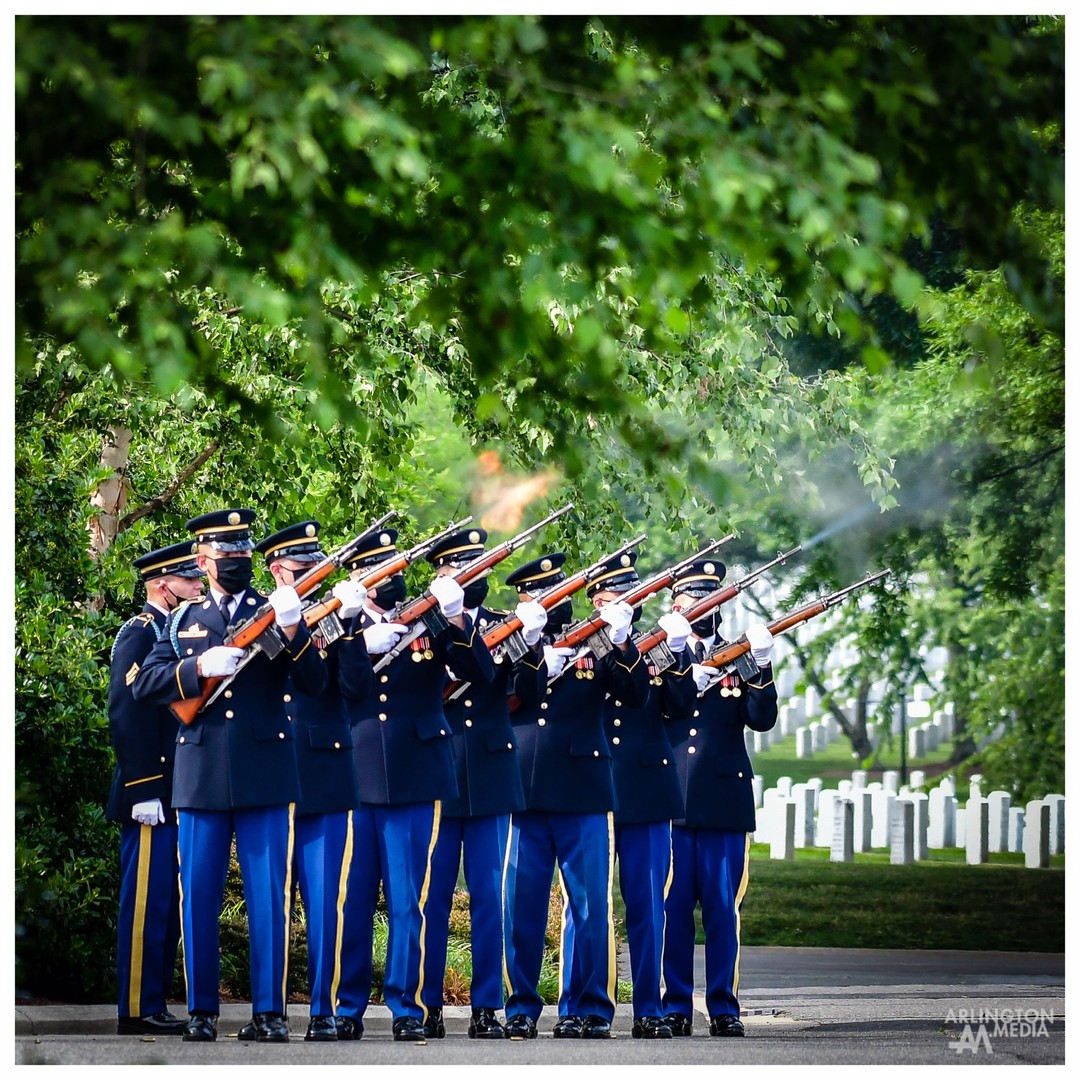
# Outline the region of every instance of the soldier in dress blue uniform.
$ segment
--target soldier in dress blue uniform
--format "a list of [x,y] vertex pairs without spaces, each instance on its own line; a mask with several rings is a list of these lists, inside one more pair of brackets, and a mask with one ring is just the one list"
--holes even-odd
[[[338,1015],[339,1037],[359,1038],[371,990],[373,918],[382,881],[389,918],[384,997],[393,1017],[392,1031],[396,1041],[426,1042],[423,961],[428,930],[426,905],[432,853],[439,833],[442,800],[458,795],[449,724],[442,708],[447,666],[463,679],[483,684],[495,677],[491,655],[464,608],[463,588],[450,578],[435,578],[429,588],[446,625],[436,633],[423,627],[420,633],[392,620],[395,607],[405,600],[405,578],[399,573],[364,594],[355,580],[335,586],[335,595],[362,609],[352,619],[340,651],[342,686],[350,719],[361,806],[357,813],[352,862],[349,877]],[[396,530],[388,529],[372,535],[370,544],[361,544],[349,567],[356,578],[396,553]],[[357,587],[357,597],[347,596],[350,583]]]
[[[310,996],[310,1017],[305,1041],[337,1041],[336,999],[341,967],[341,945],[347,880],[353,844],[353,813],[360,803],[352,754],[352,736],[338,680],[340,640],[328,641],[313,627],[313,640],[327,668],[323,692],[313,696],[294,686],[289,711],[296,729],[295,746],[302,793],[295,810],[294,887],[298,886],[305,912]],[[277,585],[290,586],[325,555],[319,543],[319,521],[308,519],[279,530],[256,545]]]
[[[700,902],[705,936],[706,972],[706,1004],[713,1036],[744,1036],[738,1000],[740,913],[748,882],[749,837],[756,824],[750,760],[745,748],[744,729],[770,730],[777,720],[777,695],[771,668],[772,635],[764,625],[755,622],[745,632],[759,673],[746,682],[736,674],[721,676],[695,662],[693,672],[700,695],[689,717],[668,721],[685,807],[672,829],[673,875],[665,909],[667,921],[663,967],[665,1021],[677,1037],[692,1034],[694,976],[695,908]],[[723,563],[699,559],[672,584],[673,610],[682,611],[718,587],[724,575]],[[719,618],[715,611],[695,622],[688,647],[704,659],[713,651]]]
[[[651,656],[643,657],[649,679],[647,699],[637,707],[609,696],[604,704],[604,724],[609,744],[618,806],[614,817],[620,888],[624,900],[633,989],[633,1038],[671,1038],[671,1031],[662,1020],[661,989],[665,899],[671,868],[671,819],[682,816],[683,804],[671,746],[664,720],[688,715],[697,697],[691,669],[692,659],[686,645],[691,629],[683,616],[672,611],[658,621],[676,661],[661,672]],[[611,559],[603,571],[591,580],[585,591],[596,608],[619,599],[620,595],[639,583],[634,551]]]
[[[600,611],[613,648],[600,658],[586,645],[575,651],[544,646],[550,681],[539,703],[518,707],[511,718],[519,749],[527,809],[513,815],[505,881],[507,983],[510,991],[506,1004],[507,1030],[511,1039],[535,1038],[543,1003],[538,992],[552,873],[557,867],[573,931],[572,957],[567,940],[563,944],[564,981],[559,1000],[560,1017],[552,1033],[558,1038],[610,1038],[616,983],[614,931],[610,902],[614,861],[613,812],[616,804],[609,745],[603,728],[602,709],[608,693],[620,703],[640,703],[647,694],[647,672],[630,638],[633,608],[617,600]],[[524,601],[564,579],[565,554],[551,553],[525,564],[506,579]],[[552,641],[572,618],[572,603],[567,600],[549,609],[546,631]]]
[[[199,696],[203,679],[236,677],[212,703],[208,703],[178,735],[172,800],[178,810],[181,911],[189,1013],[184,1040],[214,1041],[219,1009],[219,921],[232,839],[234,834],[248,917],[254,1033],[258,1041],[283,1042],[289,1038],[285,1014],[294,806],[300,795],[290,703],[294,689],[319,694],[325,677],[323,662],[302,620],[300,599],[292,586],[279,586],[267,599],[253,589],[250,528],[256,513],[247,509],[226,509],[201,515],[187,522],[196,546],[196,563],[209,579],[210,595],[204,601],[184,604],[171,615],[166,630],[135,679],[135,698],[158,705]],[[265,651],[239,669],[242,650],[224,644],[230,628],[252,615],[267,601],[276,613],[272,627],[283,647],[272,659]]]
[[169,613],[181,603],[202,596],[202,577],[188,541],[150,552],[134,560],[148,595],[142,612],[122,625],[112,648],[109,696],[110,733],[117,761],[107,811],[108,819],[120,823],[120,895],[117,961],[119,1034],[183,1034],[185,1021],[169,1013],[165,1001],[173,979],[180,934],[176,814],[172,807],[172,770],[179,723],[167,708],[136,702],[131,690],[142,665],[164,630]]
[[[428,1008],[427,1037],[443,1036],[442,997],[451,904],[462,859],[469,898],[472,955],[471,1018],[468,1033],[471,1038],[502,1039],[506,1033],[495,1013],[504,1006],[502,880],[512,812],[524,809],[524,795],[507,700],[511,693],[522,702],[538,702],[548,680],[540,636],[548,615],[538,602],[519,604],[516,610],[527,651],[515,661],[500,644],[493,654],[495,677],[491,683],[461,683],[443,707],[451,730],[459,795],[444,801],[428,896],[428,947],[425,954],[425,1004]],[[443,539],[426,554],[439,576],[451,574],[483,554],[487,533],[483,528],[467,528]],[[464,609],[482,635],[508,615],[482,606],[489,585],[487,576],[464,586]]]

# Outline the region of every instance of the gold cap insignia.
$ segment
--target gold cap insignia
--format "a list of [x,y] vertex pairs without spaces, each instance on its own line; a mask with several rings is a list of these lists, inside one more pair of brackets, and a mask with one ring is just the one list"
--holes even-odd
[[241,519],[239,513],[235,512],[230,513],[228,519],[229,524],[234,525],[239,524]]
[[542,571],[547,571],[552,568],[552,564],[551,560],[546,558],[541,561],[540,566]]
[[315,526],[311,524],[308,524],[305,530],[305,534],[309,537],[315,536],[316,531]]
[[629,554],[623,554],[620,561],[620,564],[625,567],[630,565],[631,562]]
[[715,565],[711,562],[705,563],[703,568],[705,573],[710,574],[715,573]]
[[471,543],[478,543],[480,540],[480,533],[474,530],[469,532],[468,538]]
[[382,533],[379,538],[380,545],[385,546],[389,545],[391,541],[391,536],[387,533]]

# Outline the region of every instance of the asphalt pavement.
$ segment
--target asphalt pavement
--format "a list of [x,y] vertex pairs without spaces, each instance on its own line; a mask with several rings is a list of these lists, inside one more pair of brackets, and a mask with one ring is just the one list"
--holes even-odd
[[[307,1006],[290,1006],[289,1020],[293,1038],[286,1046],[238,1042],[234,1034],[250,1017],[250,1004],[223,1004],[216,1044],[187,1044],[180,1039],[115,1035],[115,1005],[15,1005],[14,1064],[45,1064],[61,1066],[191,1064],[258,1066],[313,1064],[371,1069],[398,1066],[474,1069],[478,1064],[501,1068],[536,1065],[623,1069],[629,1065],[873,1064],[894,1066],[916,1064],[1065,1065],[1065,955],[1031,953],[746,947],[742,950],[740,995],[746,1038],[709,1038],[703,991],[696,995],[693,1037],[644,1042],[631,1038],[632,1010],[628,1004],[617,1007],[612,1041],[553,1040],[550,1032],[557,1017],[554,1007],[545,1008],[538,1039],[526,1042],[480,1042],[467,1038],[469,1007],[445,1008],[446,1038],[419,1045],[393,1043],[387,1009],[376,1005],[368,1009],[364,1039],[348,1043],[304,1043]],[[699,946],[697,986],[704,988],[704,950]]]

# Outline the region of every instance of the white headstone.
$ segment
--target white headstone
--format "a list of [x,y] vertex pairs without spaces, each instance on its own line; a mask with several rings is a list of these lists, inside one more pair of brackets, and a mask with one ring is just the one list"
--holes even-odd
[[850,798],[854,786],[853,783],[850,779],[839,779],[837,786],[837,790],[840,796],[844,798]]
[[770,843],[777,829],[781,827],[779,823],[783,816],[782,804],[787,801],[787,796],[776,787],[766,789],[763,794],[761,811],[756,815],[757,821],[757,828],[755,834],[755,841],[763,843]]
[[959,849],[966,849],[966,830],[967,816],[964,808],[959,806],[959,801],[957,798],[957,808],[955,820],[954,846]]
[[932,721],[921,725],[926,734],[926,746],[927,752],[935,751],[939,747],[941,740],[940,726]]
[[898,793],[899,783],[899,772],[895,770],[884,770],[882,774],[882,788],[894,795]]
[[792,778],[788,776],[782,776],[777,779],[775,786],[777,790],[786,797],[790,796],[792,785]]
[[794,858],[796,803],[788,798],[779,803],[780,813],[776,820],[777,827],[771,837],[770,844],[770,857],[773,859],[790,860]]
[[941,741],[945,741],[952,737],[952,719],[951,715],[943,710],[937,710],[932,715],[932,721],[939,727]]
[[794,695],[789,699],[788,704],[798,725],[802,725],[806,723],[806,702],[804,697],[799,695]]
[[966,861],[970,866],[988,862],[988,833],[989,805],[985,799],[973,797],[968,800],[964,813],[965,823],[965,841]]
[[838,798],[831,801],[833,817],[833,825],[830,846],[830,862],[852,862],[854,858],[854,805],[851,799]]
[[914,700],[919,701],[927,701],[931,699],[933,695],[933,688],[927,684],[920,683],[914,686]]
[[867,779],[867,774],[865,770],[853,770],[851,774],[851,781],[854,789],[859,789],[865,787]]
[[907,799],[913,807],[913,858],[917,861],[923,861],[929,858],[928,839],[928,817],[929,803],[928,794],[921,792],[911,792]]
[[868,744],[872,747],[876,747],[878,742],[878,725],[874,722],[868,722],[865,726],[865,734]]
[[803,759],[812,756],[813,752],[813,743],[811,731],[808,727],[801,726],[796,729],[796,758]]
[[798,722],[789,704],[785,704],[779,708],[779,725],[781,734],[784,738],[793,735],[798,725]]
[[834,826],[834,804],[839,795],[836,789],[825,789],[818,792],[814,846],[819,847],[829,846],[832,842]]
[[761,753],[769,748],[771,731],[753,731],[753,748],[756,753]]
[[896,865],[908,865],[914,861],[914,806],[910,801],[895,799],[890,809],[890,834],[889,839],[890,863]]
[[957,801],[954,795],[948,794],[943,784],[930,791],[928,795],[928,830],[927,841],[929,848],[936,849],[950,848],[955,846]]
[[942,779],[938,786],[948,795],[956,795],[955,781],[953,777],[950,773]]
[[795,804],[795,821],[794,842],[797,849],[814,845],[814,810],[815,792],[807,783],[795,783],[792,788],[791,797]]
[[925,782],[925,772],[922,770],[912,770],[909,775],[909,785],[912,790],[917,790],[923,787]]
[[1021,852],[1023,848],[1023,838],[1025,813],[1021,807],[1010,807],[1007,837],[1007,852]]
[[1027,803],[1025,808],[1023,845],[1025,868],[1047,868],[1050,864],[1049,835],[1050,831],[1050,807],[1044,800],[1032,800]]
[[752,788],[754,796],[754,801],[755,809],[761,808],[763,803],[764,783],[763,778],[755,774],[752,778]]
[[926,742],[926,733],[923,727],[921,726],[908,730],[908,758],[915,760],[920,760],[926,756],[927,749]]
[[826,750],[827,744],[824,725],[820,721],[815,721],[808,726],[811,734],[813,749],[815,753]]
[[1011,804],[1011,796],[1007,791],[996,790],[989,793],[986,798],[988,806],[988,836],[987,840],[989,852],[1002,852],[1007,850],[1007,835],[1009,811]]
[[872,844],[873,804],[873,793],[863,789],[856,789],[854,793],[854,847],[856,852],[867,852],[871,850]]
[[1050,855],[1063,854],[1065,850],[1065,795],[1057,793],[1046,794],[1043,800],[1050,807],[1049,844]]
[[743,734],[744,744],[747,754],[752,757],[755,750],[755,737],[757,733],[748,728],[743,728]]
[[806,719],[820,715],[821,709],[821,695],[815,687],[811,686],[805,690],[805,715]]
[[896,800],[896,796],[892,791],[882,790],[872,792],[873,804],[873,821],[871,839],[871,844],[874,849],[888,848],[890,843],[889,834],[892,806]]
[[982,793],[981,789],[982,785],[982,774],[973,774],[969,780],[969,798],[982,798]]

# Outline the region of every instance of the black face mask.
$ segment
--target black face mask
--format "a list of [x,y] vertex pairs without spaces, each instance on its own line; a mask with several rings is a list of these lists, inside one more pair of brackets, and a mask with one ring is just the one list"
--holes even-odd
[[407,590],[404,578],[401,574],[396,574],[376,588],[374,601],[377,606],[385,611],[393,608],[405,599]]
[[253,575],[253,565],[250,557],[226,557],[216,559],[215,565],[217,584],[221,591],[229,595],[236,595],[244,591],[251,582]]
[[488,594],[489,588],[489,584],[487,576],[478,580],[471,582],[463,587],[464,597],[464,607],[468,609],[478,608]]
[[720,620],[720,616],[715,612],[710,612],[691,624],[694,632],[701,638],[707,638],[717,634]]
[[572,601],[566,600],[548,609],[548,617],[545,629],[549,633],[555,632],[572,621],[573,617],[573,606]]

